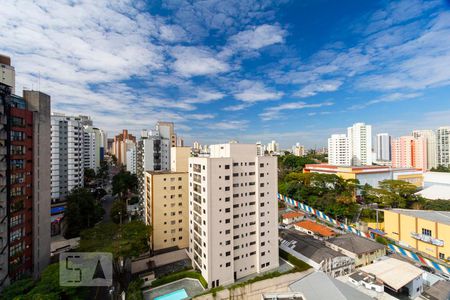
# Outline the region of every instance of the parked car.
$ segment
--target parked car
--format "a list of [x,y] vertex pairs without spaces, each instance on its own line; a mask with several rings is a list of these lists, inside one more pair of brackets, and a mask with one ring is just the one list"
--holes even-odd
[[421,268],[421,269],[427,272],[434,274],[436,273],[435,269],[428,266],[425,266],[423,265],[419,267]]

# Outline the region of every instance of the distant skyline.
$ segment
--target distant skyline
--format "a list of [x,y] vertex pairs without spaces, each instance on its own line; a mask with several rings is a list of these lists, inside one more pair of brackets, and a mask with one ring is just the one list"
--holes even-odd
[[16,93],[20,94],[23,87],[38,89],[52,96],[52,111],[90,115],[97,126],[106,130],[110,137],[125,128],[139,135],[141,129],[151,129],[158,120],[174,122],[177,133],[190,145],[195,140],[208,144],[237,140],[241,142],[249,142],[277,140],[284,149],[298,142],[310,148],[326,146],[327,138],[333,133],[345,133],[347,127],[358,121],[373,125],[373,135],[386,132],[395,137],[407,134],[416,129],[435,129],[440,126],[450,126],[450,3],[443,0],[430,1],[410,0],[399,1],[253,0],[212,0],[198,1],[178,0],[156,1],[122,0],[73,1],[3,0],[0,12],[0,53],[10,56],[16,69]]

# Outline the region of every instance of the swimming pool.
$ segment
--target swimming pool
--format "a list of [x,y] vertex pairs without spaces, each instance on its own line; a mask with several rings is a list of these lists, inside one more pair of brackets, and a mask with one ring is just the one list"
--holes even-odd
[[188,295],[185,289],[180,289],[170,293],[156,297],[154,300],[180,300],[188,298]]

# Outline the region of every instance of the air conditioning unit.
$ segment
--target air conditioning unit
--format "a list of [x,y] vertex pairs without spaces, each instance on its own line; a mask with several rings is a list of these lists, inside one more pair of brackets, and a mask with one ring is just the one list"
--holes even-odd
[[19,178],[18,181],[20,183],[24,183],[24,178]]

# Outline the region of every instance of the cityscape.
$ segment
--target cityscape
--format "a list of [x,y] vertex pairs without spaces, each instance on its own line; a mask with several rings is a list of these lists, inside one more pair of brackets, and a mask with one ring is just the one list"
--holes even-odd
[[450,300],[450,2],[437,0],[411,0],[362,2],[241,0],[164,1],[66,1],[6,0],[0,7],[0,256],[0,299],[120,299],[124,300],[239,299],[271,300],[370,299]]

